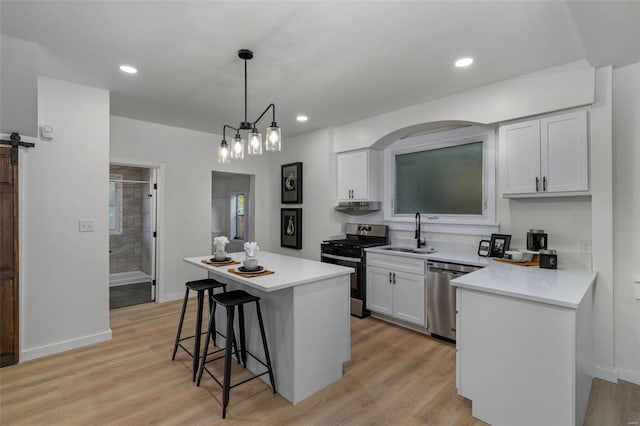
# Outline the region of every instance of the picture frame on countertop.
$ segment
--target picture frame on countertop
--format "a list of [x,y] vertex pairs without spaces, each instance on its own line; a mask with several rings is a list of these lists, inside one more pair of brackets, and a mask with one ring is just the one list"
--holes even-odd
[[281,204],[302,204],[303,200],[302,162],[298,162],[287,164],[281,166]]
[[281,247],[293,248],[298,250],[302,249],[302,208],[281,208]]
[[478,253],[477,251],[478,256],[487,257],[489,257],[491,250],[492,245],[490,240],[482,240],[479,242]]
[[506,251],[509,250],[511,235],[507,234],[491,234],[490,245],[490,257],[494,257],[503,258]]

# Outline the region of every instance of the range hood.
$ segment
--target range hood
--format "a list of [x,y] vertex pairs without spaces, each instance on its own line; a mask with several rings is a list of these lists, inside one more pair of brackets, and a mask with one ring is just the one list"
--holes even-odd
[[334,210],[341,212],[352,215],[360,215],[369,213],[381,210],[381,201],[340,201]]

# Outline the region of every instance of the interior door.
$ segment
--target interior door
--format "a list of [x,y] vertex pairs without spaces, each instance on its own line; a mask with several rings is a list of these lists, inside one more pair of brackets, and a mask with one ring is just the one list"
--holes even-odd
[[0,367],[16,364],[19,359],[19,318],[18,314],[19,302],[19,286],[18,275],[19,267],[18,244],[18,165],[11,164],[11,148],[2,147],[0,151],[0,282]]

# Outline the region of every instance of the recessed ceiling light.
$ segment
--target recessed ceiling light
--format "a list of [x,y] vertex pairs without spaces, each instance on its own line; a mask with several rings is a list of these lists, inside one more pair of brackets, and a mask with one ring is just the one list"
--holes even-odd
[[118,68],[122,71],[126,73],[132,74],[136,74],[138,71],[136,68],[129,65],[122,65]]
[[455,66],[459,68],[470,66],[474,61],[473,58],[467,57],[463,57],[465,58],[461,58],[455,61]]
[[304,122],[308,121],[308,117],[305,115],[298,115],[296,118],[297,121],[300,122]]

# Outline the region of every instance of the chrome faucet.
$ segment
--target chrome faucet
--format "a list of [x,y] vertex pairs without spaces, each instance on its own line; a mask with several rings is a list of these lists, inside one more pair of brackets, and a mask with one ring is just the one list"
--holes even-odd
[[415,234],[414,238],[417,239],[417,247],[418,249],[426,245],[426,241],[425,240],[421,240],[420,235],[421,237],[421,219],[420,214],[418,211],[415,215],[416,225]]

